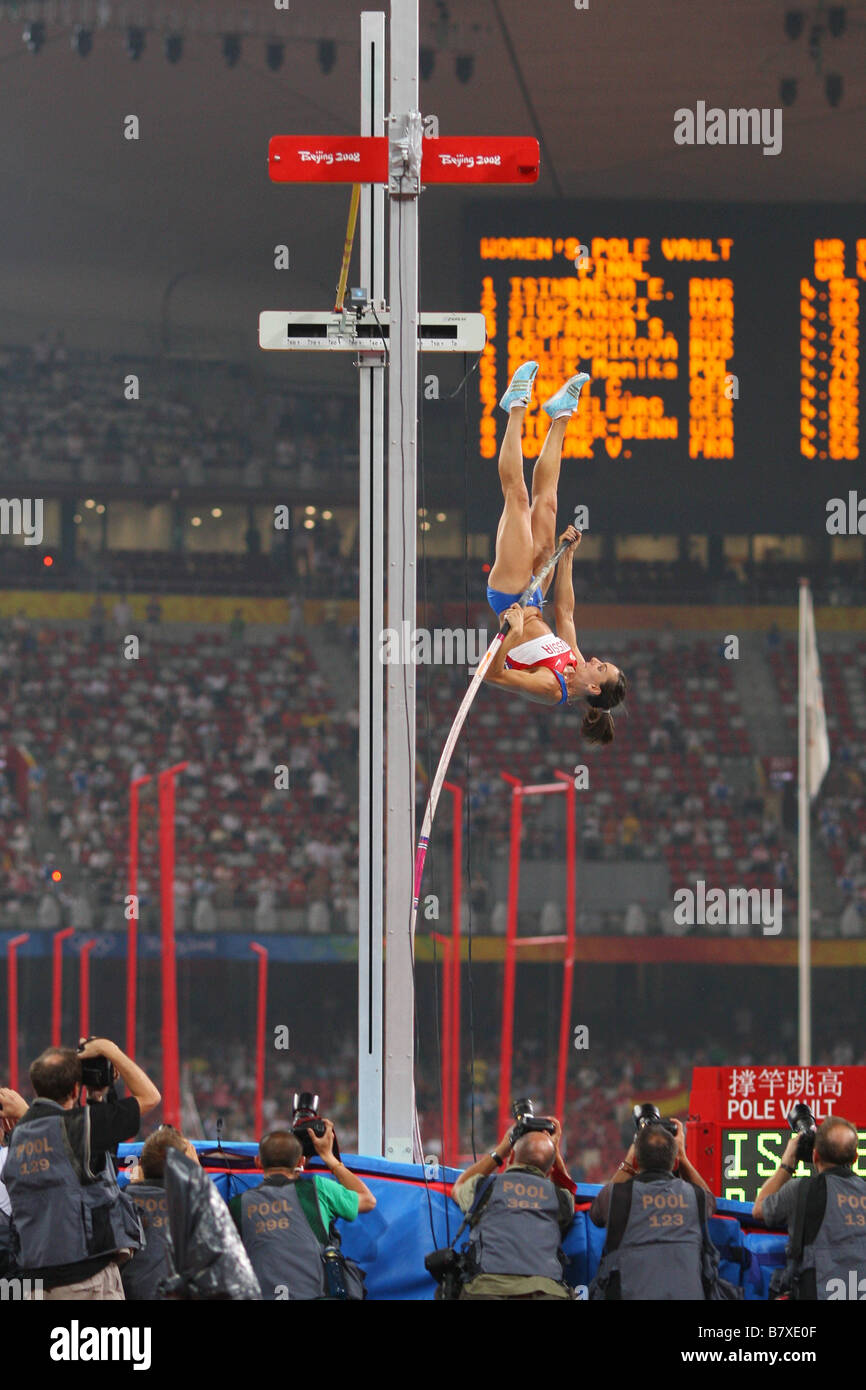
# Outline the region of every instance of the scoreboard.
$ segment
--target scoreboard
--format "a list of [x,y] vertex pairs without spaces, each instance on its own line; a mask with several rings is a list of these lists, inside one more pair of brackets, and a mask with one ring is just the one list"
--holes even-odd
[[539,404],[578,368],[592,375],[565,441],[564,457],[600,463],[617,489],[632,485],[640,496],[633,518],[671,526],[689,496],[697,506],[696,524],[711,525],[727,510],[736,526],[735,490],[776,503],[763,529],[825,527],[825,499],[857,485],[862,444],[860,346],[866,278],[866,212],[857,207],[570,203],[519,204],[474,206],[467,220],[466,262],[472,278],[466,292],[487,318],[488,342],[479,367],[477,447],[482,459],[495,460],[502,431],[497,403],[517,363],[533,357],[541,364],[525,431],[524,454],[537,458],[549,422]]
[[[786,1117],[797,1100],[806,1100],[818,1122],[836,1113],[858,1126],[860,1142],[855,1170],[866,1179],[866,1067],[781,1067],[754,1065],[724,1068],[694,1068],[687,1129],[687,1154],[716,1195],[725,1199],[752,1202],[765,1181],[776,1171],[791,1133]],[[814,1170],[800,1163],[796,1176],[807,1176]]]

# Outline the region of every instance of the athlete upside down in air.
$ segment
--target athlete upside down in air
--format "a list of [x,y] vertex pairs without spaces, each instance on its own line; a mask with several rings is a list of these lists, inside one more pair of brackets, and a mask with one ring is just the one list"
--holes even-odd
[[552,576],[534,590],[524,609],[516,601],[554,550],[556,538],[557,495],[562,447],[569,418],[577,409],[581,388],[590,379],[584,372],[574,376],[542,407],[552,421],[533,472],[531,504],[525,482],[521,441],[523,421],[538,367],[535,361],[519,366],[500,404],[509,417],[499,456],[499,473],[505,504],[497,532],[495,561],[489,576],[487,596],[493,611],[511,626],[484,679],[537,703],[554,706],[588,703],[580,731],[590,742],[609,743],[614,738],[614,720],[609,711],[623,701],[627,687],[626,677],[616,665],[593,657],[586,661],[578,648],[574,622],[573,555],[582,537],[572,526],[561,537],[571,543],[557,564],[554,597],[556,636],[540,614]]

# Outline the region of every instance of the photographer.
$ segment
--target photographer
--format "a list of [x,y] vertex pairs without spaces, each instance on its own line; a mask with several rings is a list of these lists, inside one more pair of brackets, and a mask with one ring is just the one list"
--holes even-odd
[[[450,1195],[470,1218],[470,1235],[465,1260],[466,1278],[459,1295],[461,1300],[548,1300],[573,1297],[563,1278],[564,1262],[560,1244],[574,1219],[574,1198],[564,1184],[572,1185],[560,1151],[561,1127],[558,1120],[551,1120],[552,1132],[536,1129],[523,1132],[520,1124],[513,1126],[494,1149],[464,1171],[457,1180]],[[487,1180],[484,1191],[479,1193],[479,1185]],[[514,1159],[503,1173],[508,1157]]]
[[[13,1250],[13,1231],[11,1217],[11,1205],[6,1187],[3,1182],[3,1173],[9,1152],[8,1147],[0,1146],[0,1279],[15,1273]],[[7,1140],[18,1120],[27,1110],[27,1102],[16,1092],[8,1088],[0,1087],[0,1145]]]
[[321,1137],[311,1130],[308,1135],[316,1153],[337,1181],[314,1175],[311,1183],[300,1179],[305,1161],[301,1139],[289,1130],[276,1130],[261,1138],[257,1163],[264,1173],[262,1184],[232,1199],[229,1206],[266,1301],[281,1298],[308,1300],[322,1298],[327,1294],[322,1249],[329,1243],[331,1223],[337,1218],[354,1221],[359,1214],[373,1210],[377,1201],[365,1183],[334,1156],[334,1126],[330,1120],[323,1120],[325,1132]]
[[636,1112],[637,1134],[617,1172],[593,1201],[589,1217],[596,1226],[607,1226],[607,1237],[599,1269],[590,1290],[590,1299],[655,1300],[707,1299],[703,1275],[706,1219],[716,1206],[708,1186],[686,1156],[684,1130],[680,1121],[665,1122],[653,1116],[641,1119]]
[[145,1140],[138,1162],[133,1169],[126,1192],[138,1215],[145,1238],[145,1244],[122,1269],[122,1283],[127,1300],[152,1301],[157,1299],[159,1286],[166,1279],[175,1275],[165,1187],[165,1165],[167,1149],[175,1148],[197,1164],[199,1160],[194,1146],[171,1125],[164,1124]]
[[[109,1153],[117,1143],[135,1137],[142,1114],[154,1108],[162,1097],[147,1075],[110,1040],[95,1037],[79,1051],[49,1047],[30,1066],[30,1081],[37,1098],[19,1121],[12,1136],[4,1177],[11,1201],[13,1220],[20,1245],[19,1262],[22,1277],[42,1280],[45,1299],[120,1300],[124,1298],[119,1267],[141,1243],[140,1226],[129,1203],[121,1195]],[[123,1100],[81,1106],[82,1064],[100,1058],[99,1071],[113,1066],[131,1094]]]
[[[811,1134],[801,1131],[792,1133],[776,1172],[764,1183],[753,1206],[753,1215],[770,1227],[784,1226],[789,1231],[788,1264],[771,1286],[771,1296],[821,1301],[863,1298],[866,1285],[859,1282],[866,1276],[866,1182],[852,1170],[857,1158],[858,1131],[852,1123],[838,1116],[830,1116]],[[817,1172],[811,1177],[794,1178],[798,1162],[811,1159]]]

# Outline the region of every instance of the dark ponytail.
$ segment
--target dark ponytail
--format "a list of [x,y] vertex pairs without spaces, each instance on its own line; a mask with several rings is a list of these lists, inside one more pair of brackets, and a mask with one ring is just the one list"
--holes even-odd
[[608,744],[613,741],[615,728],[613,716],[608,712],[597,708],[590,708],[584,716],[581,726],[581,734],[589,743]]
[[615,721],[609,710],[624,701],[629,682],[621,671],[616,681],[609,682],[602,686],[599,694],[587,697],[588,708],[581,725],[581,734],[588,742],[603,745],[611,743],[615,735]]

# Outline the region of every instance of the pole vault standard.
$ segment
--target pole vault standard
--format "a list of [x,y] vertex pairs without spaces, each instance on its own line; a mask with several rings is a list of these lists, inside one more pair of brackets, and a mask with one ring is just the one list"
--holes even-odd
[[97,943],[95,937],[83,943],[80,949],[79,970],[79,1038],[86,1038],[90,1036],[91,965],[91,953]]
[[19,1041],[18,967],[18,948],[29,940],[29,933],[24,933],[11,938],[7,943],[8,1038],[8,1072],[10,1089],[17,1091],[19,1084],[19,1067],[18,1063]]
[[[362,15],[362,137],[274,136],[269,145],[269,167],[272,181],[361,184],[363,301],[340,313],[262,312],[259,323],[260,347],[273,350],[349,350],[355,352],[361,371],[360,704],[359,965],[359,1148],[370,1154],[383,1153],[399,1161],[419,1156],[414,1115],[414,929],[407,930],[407,909],[412,904],[415,776],[415,683],[413,666],[389,666],[384,741],[381,722],[382,671],[375,672],[382,630],[382,535],[384,527],[382,367],[388,357],[388,626],[400,631],[416,618],[417,351],[482,351],[486,341],[483,315],[418,314],[418,199],[424,183],[532,183],[538,179],[539,150],[533,139],[425,138],[418,104],[419,0],[391,0],[391,105],[387,135],[381,134],[384,111],[383,14]],[[384,245],[376,227],[383,206],[375,197],[385,183],[390,196],[390,307],[376,294],[378,258]],[[383,843],[387,848],[383,915],[386,940],[383,1046],[382,917]],[[366,386],[364,367],[373,369]]]
[[162,1009],[163,1122],[176,1126],[180,1124],[179,1043],[178,1035],[177,980],[174,921],[175,837],[175,779],[189,765],[186,761],[158,773],[160,864]]
[[265,1040],[267,1000],[268,964],[269,951],[258,942],[250,942],[250,949],[257,955],[257,997],[255,1051],[256,1062],[255,1105],[255,1134],[260,1139],[264,1131]]
[[74,934],[74,928],[68,927],[57,931],[53,934],[52,945],[52,986],[51,1037],[52,1047],[60,1047],[61,1043],[62,1021],[62,987],[63,963],[62,954],[63,942]]
[[[509,1125],[511,1093],[517,950],[531,946],[560,945],[564,946],[564,961],[555,1100],[555,1111],[560,1120],[564,1112],[572,1000],[576,913],[576,816],[574,780],[563,772],[555,772],[556,781],[544,784],[524,785],[510,773],[502,772],[501,777],[512,786],[507,919],[500,1056],[499,1109],[499,1133],[503,1134]],[[557,794],[561,792],[566,794],[566,936],[521,937],[517,935],[523,800],[525,796]]]
[[126,1020],[126,1053],[134,1059],[136,1053],[138,927],[139,918],[138,885],[139,789],[152,780],[149,774],[130,781],[128,894],[130,899],[129,916],[127,930]]

